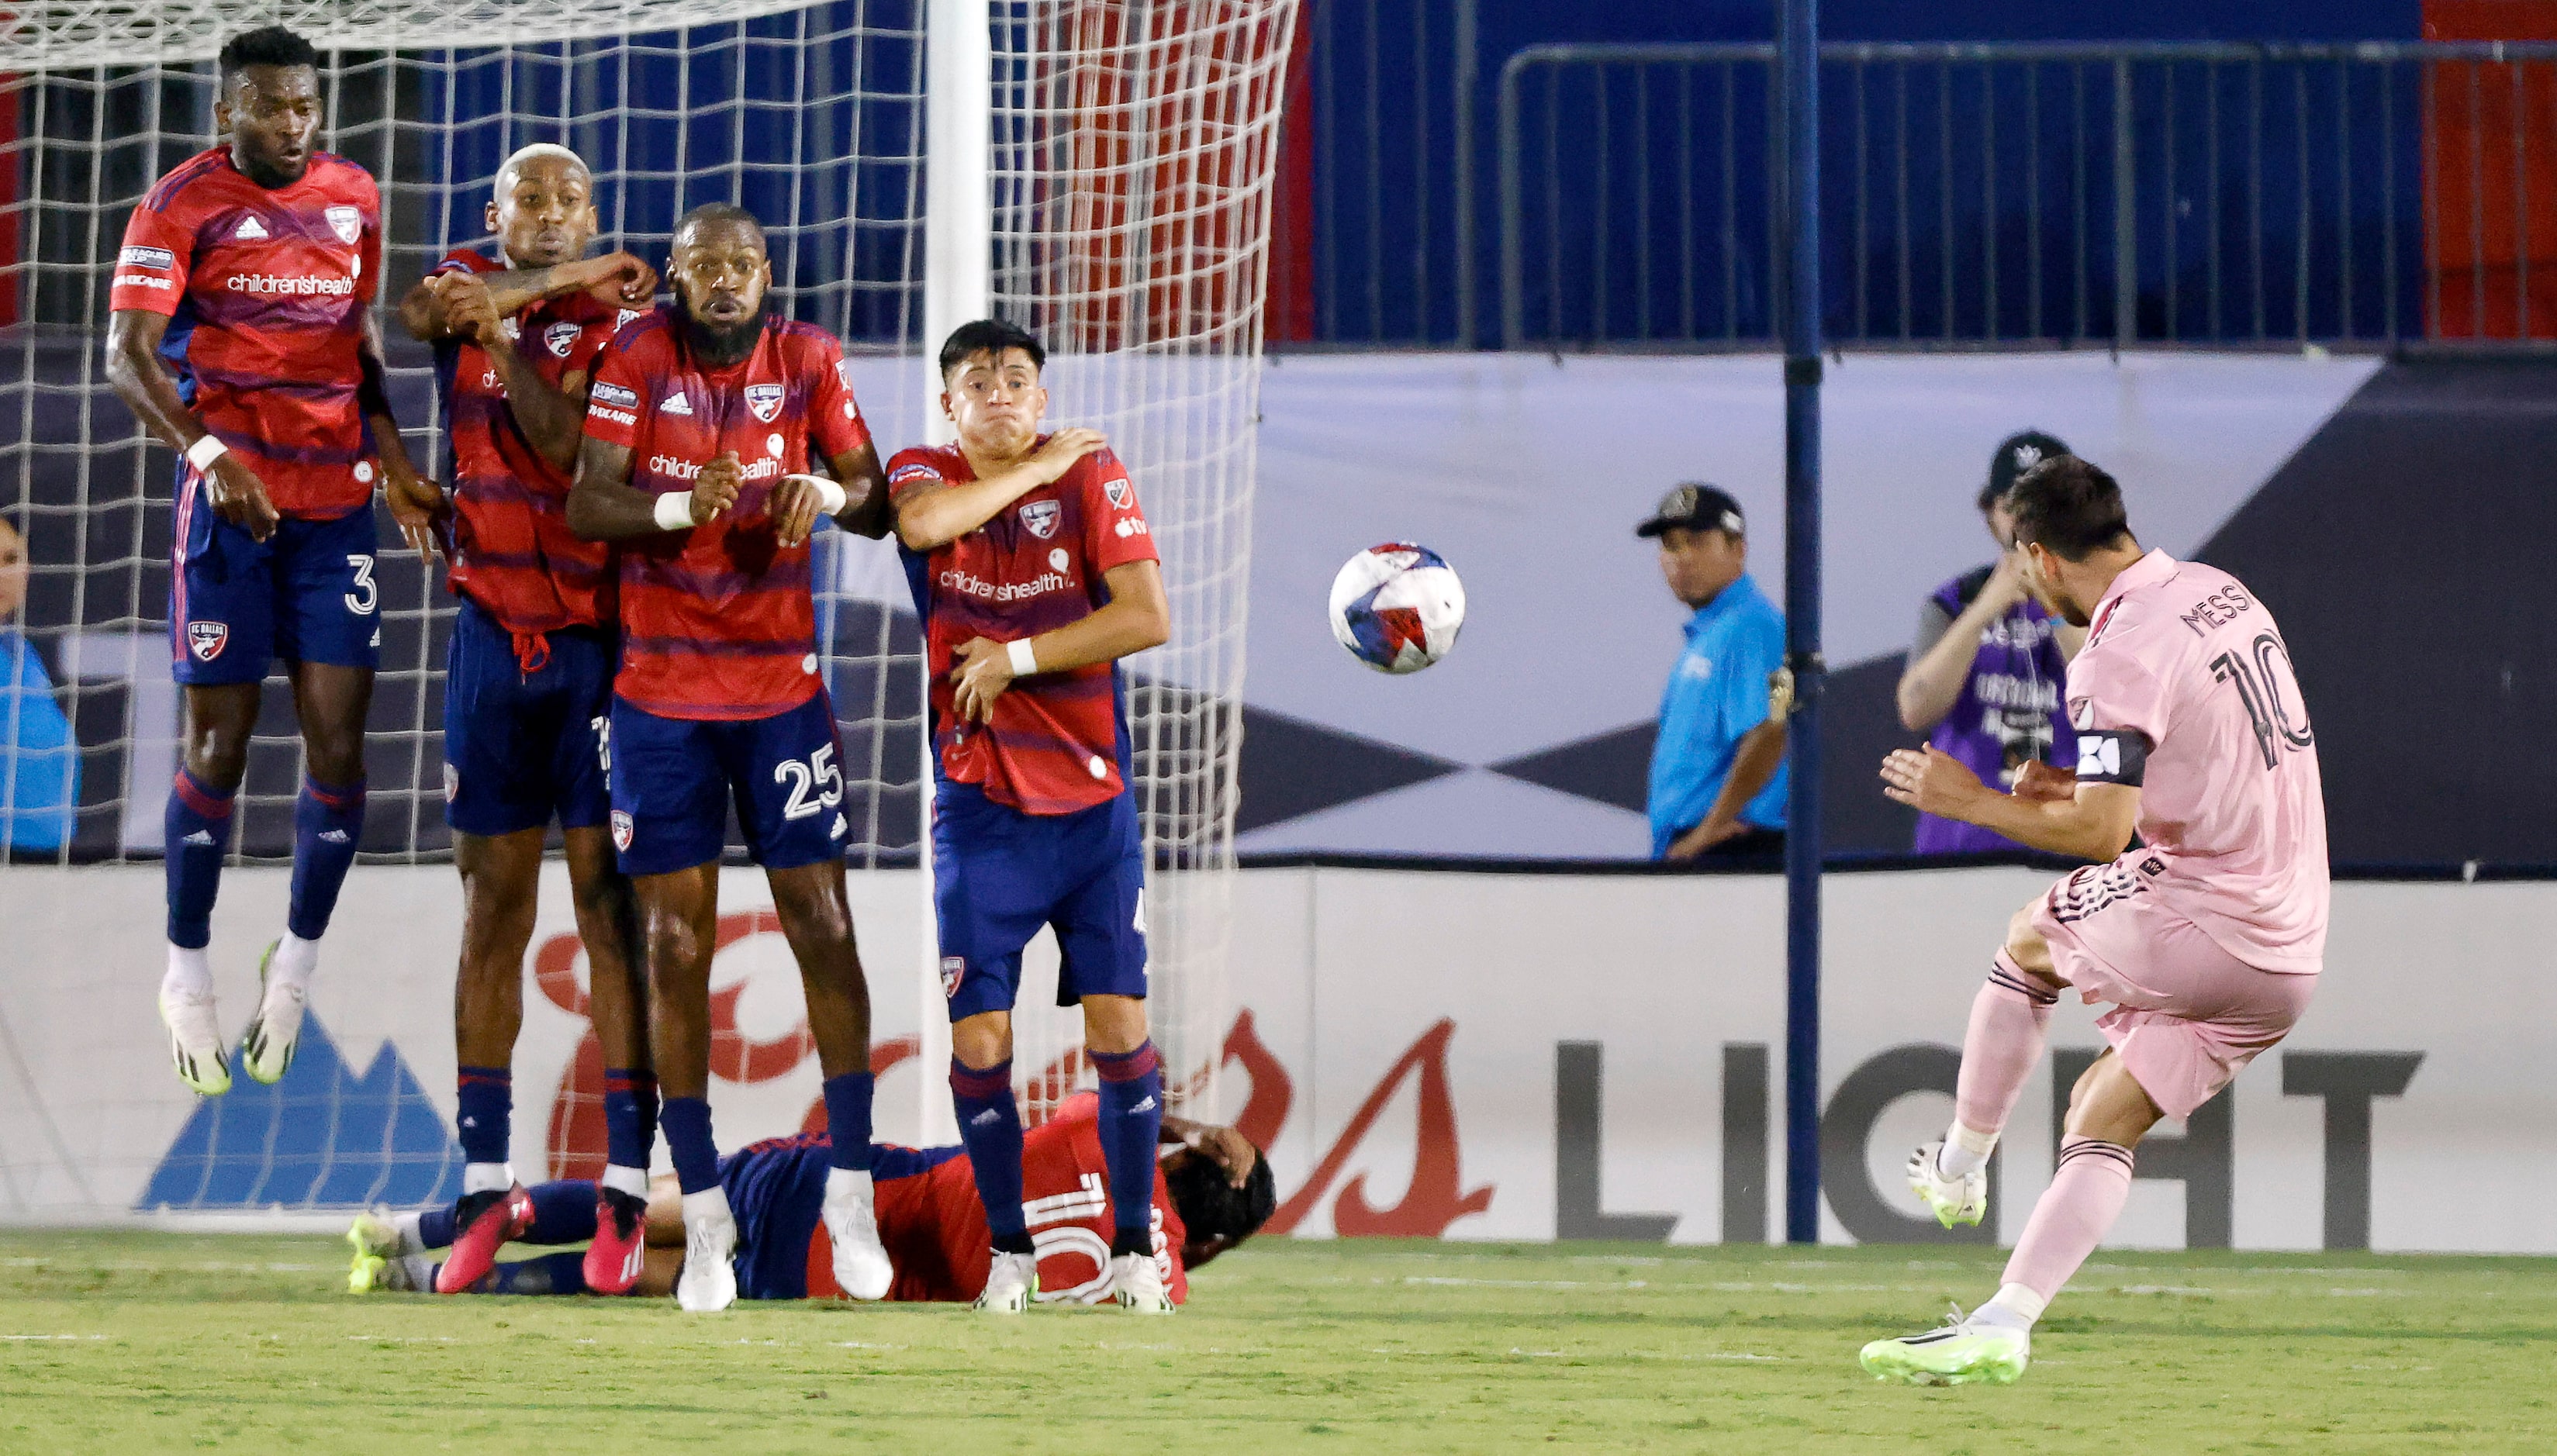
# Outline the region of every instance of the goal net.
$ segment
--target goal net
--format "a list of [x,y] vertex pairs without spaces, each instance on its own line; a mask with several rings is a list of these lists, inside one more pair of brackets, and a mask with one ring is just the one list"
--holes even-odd
[[[922,361],[927,107],[961,104],[990,112],[992,311],[1031,327],[1049,344],[1055,417],[1104,429],[1135,474],[1161,552],[1175,621],[1172,643],[1129,664],[1137,793],[1153,865],[1148,896],[1156,1038],[1193,1108],[1211,1107],[1227,1012],[1223,981],[1269,199],[1294,0],[992,0],[992,94],[926,95],[926,0],[619,0],[594,7],[554,0],[176,0],[176,4],[31,3],[0,26],[0,512],[26,535],[33,570],[23,627],[70,723],[79,789],[60,846],[13,851],[0,882],[47,863],[157,878],[163,798],[179,756],[180,706],[166,647],[173,463],[114,399],[102,374],[109,268],[128,212],[160,175],[212,141],[213,56],[226,37],[259,23],[292,25],[323,50],[323,146],[370,170],[385,197],[383,310],[398,412],[414,458],[446,470],[429,355],[402,337],[388,306],[448,248],[482,239],[481,209],[503,157],[535,140],[573,147],[594,171],[603,248],[625,247],[662,266],[674,218],[707,199],[739,200],[766,222],[781,309],[844,337],[881,454],[928,439],[937,408]],[[856,875],[912,876],[924,836],[919,632],[890,553],[828,532],[819,538],[819,638],[842,735],[851,865]],[[443,858],[441,671],[453,600],[385,532],[378,564],[383,659],[370,719],[366,863]],[[57,1101],[84,1096],[33,1074],[26,1049],[54,1031],[0,993],[1,1113],[26,1132],[0,1132],[0,1213],[47,1202],[31,1170],[79,1155]],[[281,677],[272,681],[235,814],[234,864],[288,860],[301,752]],[[1078,1019],[1050,1004],[1054,952],[1043,936],[1021,996],[1014,1064],[1033,1120],[1088,1076]],[[917,999],[926,1026],[941,1013],[927,968],[873,956],[874,1000]],[[591,1166],[600,1118],[553,1117],[552,1168]],[[436,976],[450,976],[455,945],[401,948]],[[777,935],[736,951],[788,964]],[[149,1012],[118,985],[118,1015]],[[723,1139],[781,1129],[722,1125]]]

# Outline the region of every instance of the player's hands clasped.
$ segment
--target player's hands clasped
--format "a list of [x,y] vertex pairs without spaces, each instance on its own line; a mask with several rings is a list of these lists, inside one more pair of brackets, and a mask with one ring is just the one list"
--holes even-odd
[[476,274],[457,271],[434,276],[430,281],[442,305],[447,328],[455,334],[471,339],[485,350],[505,346],[501,321],[485,283]]
[[773,489],[766,508],[776,530],[779,544],[785,548],[797,546],[808,539],[822,510],[817,481],[810,476],[793,473],[785,476]]
[[204,475],[207,501],[223,521],[248,532],[255,541],[265,542],[273,533],[280,519],[260,478],[233,453],[218,457]]
[[1099,431],[1081,427],[1059,430],[1026,459],[1024,465],[1044,483],[1052,483],[1063,476],[1074,463],[1085,456],[1108,447],[1106,437]]
[[624,251],[617,251],[572,265],[583,270],[586,278],[585,290],[600,302],[624,308],[645,308],[654,295],[659,281],[655,269],[637,255]]
[[704,466],[691,492],[691,513],[694,526],[707,525],[736,504],[742,484],[742,465],[736,452],[725,453]]
[[404,472],[385,472],[385,496],[396,525],[407,544],[418,553],[421,561],[431,565],[438,551],[437,522],[447,509],[447,497],[438,483]]
[[1921,749],[1896,749],[1886,756],[1880,769],[1887,798],[1942,817],[1959,817],[1959,810],[1982,794],[1990,792],[1966,765],[1931,745]]
[[977,636],[959,648],[959,664],[949,676],[955,686],[954,707],[962,722],[990,722],[994,704],[1014,680],[1006,644]]

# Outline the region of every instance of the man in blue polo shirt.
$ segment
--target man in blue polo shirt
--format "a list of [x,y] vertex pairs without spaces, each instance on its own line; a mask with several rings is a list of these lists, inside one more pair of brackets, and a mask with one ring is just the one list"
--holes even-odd
[[1661,566],[1673,595],[1691,609],[1684,647],[1665,688],[1649,780],[1648,808],[1655,859],[1682,861],[1777,856],[1783,852],[1787,794],[1785,722],[1770,713],[1771,678],[1783,664],[1784,618],[1747,574],[1744,521],[1738,502],[1714,485],[1690,483],[1674,487],[1636,534],[1659,541]]

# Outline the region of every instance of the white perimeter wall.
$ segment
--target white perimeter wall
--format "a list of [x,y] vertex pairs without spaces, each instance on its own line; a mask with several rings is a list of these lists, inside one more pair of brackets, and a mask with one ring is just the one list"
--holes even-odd
[[[1781,882],[1773,878],[1536,875],[1326,869],[1247,870],[1235,901],[1233,993],[1264,1057],[1258,1078],[1231,1062],[1227,1114],[1278,1120],[1269,1144],[1296,1234],[1394,1231],[1475,1239],[1547,1239],[1563,1228],[1709,1243],[1753,1224],[1781,1233],[1782,1129],[1744,1117],[1753,1047],[1766,1047],[1766,1108],[1781,1116],[1783,1031]],[[2181,1158],[2192,1181],[2143,1177],[2115,1236],[2124,1245],[2183,1245],[2190,1202],[2244,1248],[2353,1244],[2355,1198],[2365,1198],[2368,1243],[2379,1249],[2557,1253],[2557,991],[2550,982],[2557,885],[2340,884],[2327,977],[2303,1026],[2238,1080],[2232,1095],[2223,1186],[2210,1148],[2149,1155],[2158,1172]],[[196,1109],[169,1072],[152,1001],[163,959],[157,868],[15,868],[0,883],[0,1219],[92,1221],[125,1217]],[[1910,1234],[1897,1171],[1910,1146],[1941,1129],[1951,1106],[1941,1082],[2004,917],[2046,881],[2026,869],[1974,869],[1830,877],[1823,1074],[1833,1183],[1858,1167],[1879,1197],[1832,1189],[1823,1235],[1882,1234]],[[459,892],[449,867],[361,868],[348,883],[313,1004],[353,1073],[392,1047],[445,1119],[453,1112],[450,1003]],[[853,881],[882,1042],[915,1031],[912,878],[882,872]],[[530,985],[516,1070],[518,1171],[543,1177],[550,1107],[585,1025]],[[214,943],[227,1027],[250,1012],[256,955],[284,914],[286,872],[255,868],[226,874]],[[802,1019],[796,979],[777,934],[754,934],[722,951],[715,984],[741,984],[734,1024],[750,1042],[783,1041]],[[813,1055],[751,1083],[718,1081],[713,1094],[723,1146],[795,1127],[818,1092]],[[1997,1225],[2010,1243],[2049,1174],[2052,1092],[2047,1068],[2026,1091],[2002,1153]],[[925,1080],[909,1059],[881,1079],[881,1135],[912,1128]],[[2053,1023],[2056,1049],[2097,1047],[2091,1009],[2064,1003]],[[536,947],[570,931],[560,866],[551,865]],[[2285,1087],[2389,1084],[2419,1055],[2397,1096],[2285,1095]],[[728,872],[725,910],[769,904],[756,872]],[[1752,1181],[1753,1139],[1763,1139],[1768,1176]],[[1727,1073],[1744,1096],[1726,1110]]]

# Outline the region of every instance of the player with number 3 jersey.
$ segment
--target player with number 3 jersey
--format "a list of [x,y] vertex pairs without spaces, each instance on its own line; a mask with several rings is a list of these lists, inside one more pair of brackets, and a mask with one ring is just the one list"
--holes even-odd
[[617,543],[621,652],[606,742],[612,840],[639,900],[651,1004],[651,1051],[663,1096],[660,1123],[682,1190],[689,1257],[677,1298],[687,1311],[721,1310],[737,1297],[730,1257],[739,1232],[721,1187],[708,1104],[709,989],[725,824],[733,802],[801,973],[833,1142],[824,1209],[840,1284],[856,1298],[881,1298],[892,1274],[873,1214],[869,1001],[846,899],[841,770],[833,711],[818,671],[808,539],[820,515],[872,537],[884,534],[884,480],[837,341],[819,330],[768,315],[771,272],[762,227],[740,207],[709,203],[680,219],[671,246],[675,300],[624,328],[597,362],[567,519],[581,537]]
[[2051,1007],[2065,988],[2111,1007],[2097,1022],[2110,1045],[2074,1088],[2056,1167],[1990,1302],[1936,1332],[1868,1344],[1861,1362],[1877,1378],[1923,1384],[2008,1383],[2027,1366],[2031,1326],[2116,1220],[2130,1192],[2135,1144],[2160,1118],[2188,1119],[2305,1012],[2323,963],[2330,877],[2320,773],[2309,718],[2280,628],[2266,606],[2226,572],[2142,549],[2129,531],[2118,485],[2095,465],[2062,456],[2027,470],[2008,492],[2024,580],[2047,608],[2088,634],[2070,670],[2066,702],[2079,744],[2076,772],[2029,764],[2010,795],[1985,786],[1957,761],[1934,750],[1897,750],[1882,767],[1892,799],[1985,828],[2037,849],[2093,860],[2019,912],[1970,1012],[1951,1128],[1910,1160],[1911,1189],[1947,1225],[1978,1222],[1986,1207],[1986,1161],[2026,1079],[2042,1059]]

